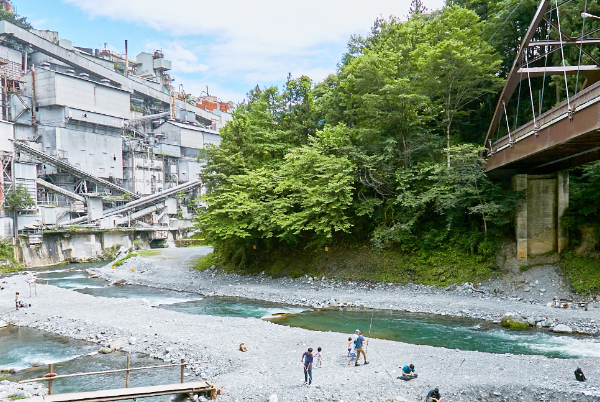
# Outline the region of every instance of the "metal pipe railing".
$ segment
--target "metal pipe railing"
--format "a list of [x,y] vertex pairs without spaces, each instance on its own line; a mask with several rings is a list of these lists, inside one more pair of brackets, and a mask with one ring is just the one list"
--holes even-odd
[[184,366],[204,363],[208,363],[207,361],[185,362],[183,358],[180,363],[175,363],[162,365],[139,367],[130,368],[130,356],[127,356],[127,364],[125,369],[108,370],[102,371],[83,373],[79,373],[60,375],[53,373],[53,364],[49,364],[48,367],[49,371],[44,377],[25,380],[20,381],[19,383],[25,383],[43,381],[48,381],[48,385],[49,395],[52,395],[52,387],[53,381],[64,378],[68,378],[92,375],[109,374],[124,372],[126,372],[126,388],[129,388],[129,376],[131,371],[135,371],[160,368],[181,366],[181,378],[180,376],[181,383],[184,383]]

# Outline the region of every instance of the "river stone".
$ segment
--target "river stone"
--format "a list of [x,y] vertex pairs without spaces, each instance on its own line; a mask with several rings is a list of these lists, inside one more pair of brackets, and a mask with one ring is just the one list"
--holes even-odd
[[23,399],[30,397],[30,396],[32,396],[23,390],[18,390],[13,394],[16,398]]
[[527,319],[527,323],[531,326],[535,326],[536,324],[536,322],[534,318],[531,317]]
[[113,350],[113,351],[118,349],[121,348],[122,344],[122,341],[119,340],[115,340],[111,342],[110,341],[109,348]]
[[566,325],[562,324],[558,324],[553,328],[553,332],[558,333],[571,333],[573,332],[572,328]]
[[101,348],[97,351],[102,354],[108,354],[113,352],[114,350],[110,348],[104,347]]
[[278,402],[278,398],[276,394],[272,394],[269,398],[269,402]]
[[525,286],[523,290],[524,292],[528,292],[532,289],[528,286],[527,286],[526,287]]
[[501,321],[502,326],[507,328],[516,329],[520,330],[527,329],[528,325],[527,323],[522,317],[518,316],[504,316]]

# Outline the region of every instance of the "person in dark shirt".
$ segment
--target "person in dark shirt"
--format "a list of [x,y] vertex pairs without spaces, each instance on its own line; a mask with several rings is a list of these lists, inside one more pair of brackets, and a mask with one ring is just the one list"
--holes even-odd
[[437,388],[434,389],[429,391],[426,398],[426,402],[440,402],[442,399],[441,394],[440,396],[439,389]]
[[301,360],[304,364],[304,368],[305,382],[303,382],[309,386],[310,386],[312,382],[312,374],[313,358],[313,354],[312,356],[313,349],[309,348],[302,356]]
[[415,372],[414,366],[415,365],[411,364],[409,365],[405,365],[402,369],[402,375],[396,378],[400,379],[405,380],[407,380],[406,381],[414,379],[418,377],[418,376]]

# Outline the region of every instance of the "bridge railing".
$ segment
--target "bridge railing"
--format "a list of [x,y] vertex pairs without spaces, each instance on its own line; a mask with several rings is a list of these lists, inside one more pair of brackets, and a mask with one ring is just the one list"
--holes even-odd
[[[570,112],[568,109],[568,103],[565,101],[537,117],[536,122],[538,126],[536,131],[533,120],[521,126],[515,130],[504,136],[492,143],[492,147],[493,153],[500,151],[507,147],[511,147],[511,140],[513,144],[526,137],[533,135],[561,119],[568,118],[574,113],[590,104],[600,102],[600,82],[598,82],[586,88],[570,98],[570,102],[572,109]],[[489,150],[489,144],[486,144],[488,148]]]
[[19,381],[19,383],[24,383],[46,381],[48,382],[48,387],[49,395],[52,395],[53,391],[53,381],[60,379],[84,376],[109,374],[126,372],[125,387],[129,389],[129,384],[130,372],[134,371],[155,369],[160,368],[181,366],[180,378],[182,385],[184,382],[184,372],[185,366],[204,363],[208,363],[206,361],[186,362],[182,358],[180,363],[140,367],[130,367],[130,356],[127,356],[126,367],[125,369],[121,369],[100,371],[83,373],[78,373],[62,375],[58,375],[53,372],[53,364],[48,364],[48,373],[42,377]]

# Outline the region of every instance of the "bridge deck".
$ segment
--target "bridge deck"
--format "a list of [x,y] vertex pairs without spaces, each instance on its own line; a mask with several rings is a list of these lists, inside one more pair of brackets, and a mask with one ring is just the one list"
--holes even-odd
[[209,393],[211,399],[216,399],[216,387],[209,382],[201,381],[199,382],[181,383],[151,386],[94,391],[88,392],[71,393],[51,395],[47,395],[43,397],[43,401],[48,402],[65,402],[69,401],[78,402],[93,402],[112,401],[159,396],[177,394],[183,394],[205,392]]
[[568,105],[566,101],[536,118],[536,122],[539,128],[537,135],[534,129],[534,122],[530,121],[516,130],[492,144],[493,154],[487,158],[486,171],[496,175],[522,173],[539,174],[550,173],[592,161],[600,159],[600,81],[570,98],[570,103],[573,114],[569,115]]

